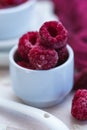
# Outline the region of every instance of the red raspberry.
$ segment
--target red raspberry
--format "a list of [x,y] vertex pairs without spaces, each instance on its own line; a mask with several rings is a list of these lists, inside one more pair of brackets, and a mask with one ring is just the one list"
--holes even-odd
[[0,0],[0,9],[8,8],[11,7],[8,3],[7,4],[5,0]]
[[18,50],[17,50],[14,55],[14,59],[16,63],[23,60],[20,56],[18,52]]
[[30,63],[29,61],[24,61],[20,56],[17,50],[16,53],[14,55],[14,59],[16,63],[22,67],[29,69],[35,69]]
[[27,1],[28,0],[2,0],[0,1],[4,4],[12,5],[15,6],[15,5],[19,5]]
[[64,63],[68,58],[68,51],[66,47],[64,47],[62,48],[58,50],[57,50],[59,58],[58,65],[60,65]]
[[22,67],[27,68],[29,68],[29,66],[28,62],[23,61],[19,61],[16,63]]
[[0,3],[0,9],[3,9],[4,8],[2,3]]
[[87,68],[85,69],[84,69],[76,75],[75,79],[74,88],[75,90],[80,89],[84,89],[82,88],[87,89]]
[[58,49],[66,45],[67,39],[67,31],[62,24],[63,23],[61,23],[57,21],[47,21],[49,22],[45,22],[41,27],[39,31],[41,39],[41,44],[47,47],[51,48]]
[[22,67],[29,69],[34,69],[32,70],[36,69],[28,62],[23,61],[19,61],[16,63]]
[[5,0],[9,3],[7,4],[15,5],[19,5],[27,1],[28,0]]
[[58,61],[58,56],[57,52],[53,49],[47,49],[40,46],[39,46],[32,48],[30,51],[29,56],[28,54],[29,58],[29,60],[32,65],[38,70],[45,70],[50,69],[56,66],[56,65]]
[[79,120],[87,120],[87,90],[85,89],[81,89],[77,90],[77,91],[74,96],[72,101],[72,105],[71,112],[72,116]]
[[18,45],[18,50],[19,54],[24,60],[28,60],[28,54],[30,50],[30,49],[39,44],[39,36],[38,32],[29,32],[25,34],[20,38]]

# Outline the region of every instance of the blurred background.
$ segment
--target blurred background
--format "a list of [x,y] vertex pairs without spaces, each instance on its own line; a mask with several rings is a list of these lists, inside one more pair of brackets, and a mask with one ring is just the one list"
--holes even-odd
[[[28,31],[32,31],[35,30],[33,31],[37,30],[37,32],[39,28],[42,24],[43,23],[48,20],[58,20],[58,16],[57,18],[56,14],[54,14],[54,5],[52,1],[50,0],[36,0],[36,2],[32,10],[32,7],[31,9],[31,13],[33,14],[29,14],[30,19],[29,23],[29,27]],[[9,62],[8,57],[10,49],[16,44],[18,43],[19,37],[14,37],[14,38],[2,40],[1,38],[0,43],[0,65],[1,67],[5,67],[8,66]],[[23,26],[25,26],[24,24]],[[2,8],[1,9],[2,11]],[[6,23],[7,25],[7,22]]]
[[[68,44],[73,48],[75,57],[75,69],[78,71],[80,71],[87,68],[87,17],[86,13],[87,9],[87,1],[85,0],[80,1],[78,0],[72,0],[74,1],[66,0],[36,0],[35,6],[33,10],[32,11],[33,15],[31,17],[31,22],[30,26],[29,31],[32,30],[38,30],[42,23],[48,20],[60,20],[64,25],[68,31]],[[4,40],[0,40],[0,66],[8,66],[8,54],[10,50],[14,45],[18,43],[18,38],[14,38],[12,39]],[[2,1],[4,0],[0,0]]]

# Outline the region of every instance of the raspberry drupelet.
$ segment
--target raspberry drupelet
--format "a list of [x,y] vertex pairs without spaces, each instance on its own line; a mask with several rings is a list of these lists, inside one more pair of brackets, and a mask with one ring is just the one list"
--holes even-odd
[[27,68],[29,68],[29,63],[24,61],[19,61],[16,63],[22,67]]
[[37,70],[45,70],[50,69],[56,66],[56,65],[58,61],[58,56],[57,52],[53,49],[48,49],[41,46],[37,46],[37,47],[32,48],[29,53],[28,56],[30,62],[36,69]]
[[72,116],[79,120],[87,120],[87,90],[85,89],[78,89],[75,94],[72,101],[72,105],[71,112]]
[[18,52],[22,59],[28,61],[28,54],[31,48],[32,49],[35,45],[36,47],[39,43],[39,35],[37,31],[35,32],[29,32],[25,34],[19,39],[18,48]]
[[67,41],[68,34],[66,29],[65,28],[62,24],[61,22],[55,21],[47,21],[49,22],[45,22],[40,28],[39,31],[41,40],[41,44],[47,47],[51,48],[58,49],[66,45]]
[[17,64],[20,65],[20,66],[25,68],[34,70],[35,68],[28,62],[22,61],[18,61]]

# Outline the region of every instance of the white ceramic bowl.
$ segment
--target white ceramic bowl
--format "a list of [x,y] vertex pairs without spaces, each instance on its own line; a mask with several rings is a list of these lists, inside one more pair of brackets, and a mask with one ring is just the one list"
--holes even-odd
[[33,106],[41,108],[42,107],[47,107],[52,106],[58,103],[64,99],[67,94],[71,91],[73,86],[74,64],[74,57],[72,48],[68,45],[67,47],[69,55],[69,56],[66,62],[63,64],[59,66],[52,69],[46,70],[32,70],[24,68],[16,64],[16,63],[14,60],[14,55],[17,49],[17,46],[13,47],[13,48],[10,52],[9,56],[10,64],[10,72],[11,76],[12,84],[13,89],[16,95],[20,98],[26,103]]
[[25,33],[31,29],[31,26],[33,18],[33,12],[36,1],[37,0],[28,0],[28,1],[20,5],[13,7],[4,9],[0,9],[0,40],[2,40],[13,39],[18,38]]

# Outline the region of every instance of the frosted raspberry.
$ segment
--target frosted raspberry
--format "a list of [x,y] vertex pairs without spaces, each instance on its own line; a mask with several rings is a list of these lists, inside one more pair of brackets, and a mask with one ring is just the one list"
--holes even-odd
[[77,90],[77,91],[74,96],[72,101],[72,105],[71,112],[72,116],[79,120],[87,120],[87,90],[85,89],[81,89]]
[[66,45],[68,35],[67,37],[67,31],[62,24],[63,23],[61,23],[57,21],[47,21],[49,22],[45,22],[41,27],[39,31],[41,39],[42,46],[43,45],[51,48],[58,49]]
[[29,69],[34,69],[32,70],[36,69],[28,62],[23,61],[19,61],[16,63],[22,67]]
[[28,0],[7,0],[8,4],[17,5],[19,5],[27,1]]
[[24,61],[19,61],[16,63],[22,67],[27,68],[29,68],[29,63]]
[[28,60],[28,54],[30,50],[30,49],[39,44],[39,36],[38,32],[29,32],[25,34],[20,38],[18,45],[18,50],[19,54],[24,60]]
[[58,61],[58,56],[57,52],[53,49],[47,49],[40,46],[39,46],[32,48],[30,51],[29,56],[28,54],[29,58],[29,60],[32,65],[38,70],[45,70],[50,69],[56,66],[56,65]]
[[29,69],[35,69],[30,63],[29,61],[26,61],[21,58],[17,50],[14,55],[14,59],[16,63],[22,67]]
[[76,75],[75,79],[74,88],[76,90],[81,89],[85,88],[83,89],[87,89],[87,68],[84,69]]
[[68,58],[68,51],[66,47],[64,47],[62,48],[58,50],[57,50],[59,58],[58,65],[60,65],[64,63]]
[[13,5],[13,6],[22,4],[23,3],[27,1],[28,0],[1,0],[4,4]]

